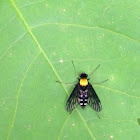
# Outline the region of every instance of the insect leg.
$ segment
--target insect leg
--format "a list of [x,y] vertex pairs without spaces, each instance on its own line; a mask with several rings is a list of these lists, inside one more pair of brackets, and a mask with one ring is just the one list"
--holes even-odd
[[106,80],[96,83],[91,83],[94,84],[101,84],[109,80],[107,78]]
[[96,114],[100,120],[100,117],[96,111]]
[[88,79],[89,80],[92,76],[95,71],[99,68],[100,64],[99,64],[90,75]]
[[55,82],[67,85],[77,85],[74,83],[65,83],[63,82],[57,81]]
[[74,69],[76,78],[79,79],[77,74],[75,66],[73,62],[72,60],[72,62]]

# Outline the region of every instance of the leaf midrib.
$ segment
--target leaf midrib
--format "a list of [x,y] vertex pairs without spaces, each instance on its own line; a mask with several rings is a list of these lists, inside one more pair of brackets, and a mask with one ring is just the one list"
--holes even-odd
[[[31,30],[31,29],[24,18],[17,6],[15,2],[12,0],[10,0],[10,1],[12,5],[15,9],[16,12],[19,17],[23,22],[23,23],[26,28],[32,39],[40,50],[40,51],[43,55],[46,60],[49,64],[55,74],[59,81],[61,81],[61,80],[55,69],[52,64],[47,55],[39,43],[35,36]],[[84,120],[84,119],[81,114],[78,110],[77,108],[76,110],[79,116],[83,122],[89,133],[93,140],[95,140],[95,138],[90,130],[87,125],[85,121]],[[8,135],[7,139],[9,139],[11,131],[13,127],[16,115],[16,113],[15,111],[12,123],[10,129],[8,133]],[[62,85],[64,84],[61,84],[63,88],[67,95],[68,95],[68,94],[64,86]],[[23,80],[22,81],[23,83]],[[17,106],[16,107],[17,109]]]

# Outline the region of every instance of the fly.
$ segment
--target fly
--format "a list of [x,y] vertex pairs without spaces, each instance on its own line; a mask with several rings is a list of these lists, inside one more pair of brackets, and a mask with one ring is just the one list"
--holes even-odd
[[[82,107],[83,110],[87,104],[96,111],[98,112],[101,111],[102,107],[100,100],[91,84],[90,83],[89,81],[95,70],[97,70],[97,68],[101,65],[98,65],[88,78],[88,75],[85,73],[81,73],[78,78],[77,74],[73,61],[72,62],[74,68],[75,74],[79,82],[77,84],[76,83],[74,88],[66,103],[66,109],[68,112],[72,112],[73,108],[74,110],[78,104]],[[99,83],[95,83],[97,84],[100,84],[107,81],[108,79],[105,80]],[[63,83],[66,84],[73,84],[71,83]],[[57,81],[55,81],[61,83],[63,82]]]

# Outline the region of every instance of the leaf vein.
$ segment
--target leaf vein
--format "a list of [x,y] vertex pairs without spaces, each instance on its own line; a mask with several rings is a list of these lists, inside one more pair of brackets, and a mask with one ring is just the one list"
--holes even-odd
[[26,32],[24,33],[17,38],[5,51],[0,57],[0,60],[3,58],[10,48],[11,48],[19,41],[25,36]]
[[3,31],[8,25],[9,24],[16,18],[16,16],[12,16],[14,17],[11,17],[7,23],[0,28],[0,31]]
[[[63,123],[61,128],[60,129],[59,135],[58,136],[58,140],[60,139],[61,133],[65,125],[65,124],[67,121],[70,115],[71,114],[69,114],[64,121],[64,123]],[[73,113],[72,111],[71,115]]]
[[[137,125],[137,122],[133,120],[124,120],[120,119],[122,120],[117,119],[107,118],[102,118],[102,120],[106,120],[114,122],[113,121],[120,123],[124,122],[128,123],[129,122],[133,123]],[[95,118],[91,118],[91,119],[84,120],[87,122],[93,120],[95,120]]]
[[20,93],[22,87],[25,79],[27,75],[27,74],[35,60],[36,60],[40,53],[40,51],[34,58],[31,62],[27,68],[27,70],[25,72],[21,81],[21,83],[17,92],[16,101],[14,113],[13,117],[9,130],[7,137],[7,140],[9,139],[12,129],[13,128],[16,116],[18,105]]
[[95,85],[95,86],[106,89],[107,90],[108,90],[118,93],[125,95],[129,97],[136,98],[140,98],[139,96],[130,95],[125,92],[120,91],[115,89],[112,89],[112,88],[99,85]]
[[79,24],[67,23],[44,23],[30,27],[33,29],[41,26],[50,25],[55,25],[70,26],[82,28],[91,29],[101,29],[112,33],[115,34],[122,36],[126,38],[135,42],[140,45],[140,42],[137,40],[125,34],[115,31],[114,31],[111,29],[106,28],[101,26],[91,26]]

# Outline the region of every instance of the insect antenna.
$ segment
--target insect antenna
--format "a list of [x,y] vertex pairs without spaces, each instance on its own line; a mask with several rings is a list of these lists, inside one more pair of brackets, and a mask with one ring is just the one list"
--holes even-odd
[[72,62],[75,73],[76,78],[79,79],[77,74],[75,66],[73,62],[72,60]]
[[99,68],[100,64],[93,70],[93,71],[90,75],[88,79],[89,80],[92,76],[95,71]]

